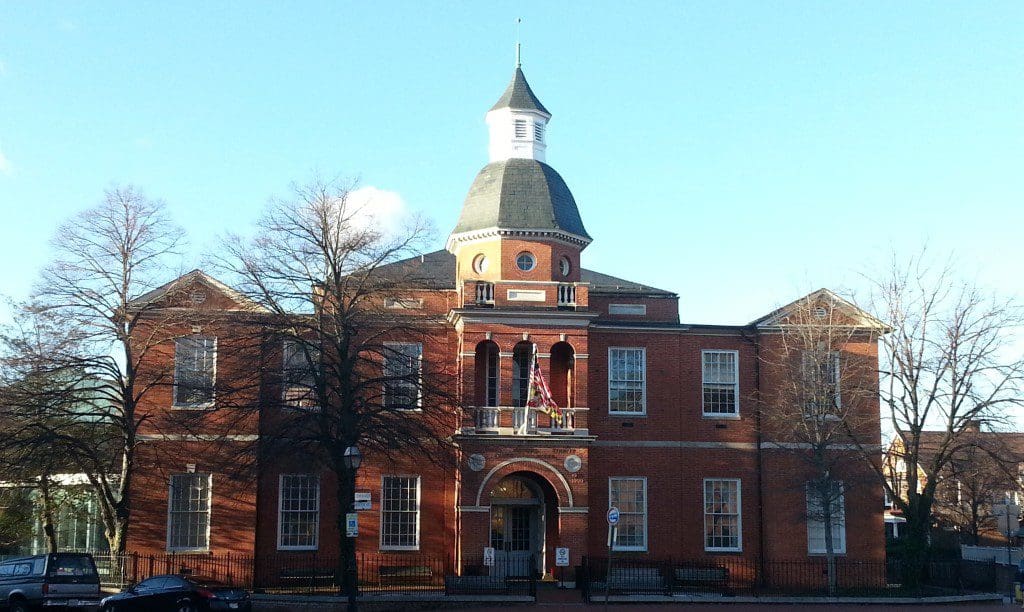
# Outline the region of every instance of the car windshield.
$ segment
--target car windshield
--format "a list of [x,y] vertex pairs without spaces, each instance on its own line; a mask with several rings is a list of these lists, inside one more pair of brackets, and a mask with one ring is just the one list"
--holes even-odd
[[86,556],[76,555],[56,555],[51,562],[49,570],[49,574],[53,576],[96,576],[96,570],[90,558]]

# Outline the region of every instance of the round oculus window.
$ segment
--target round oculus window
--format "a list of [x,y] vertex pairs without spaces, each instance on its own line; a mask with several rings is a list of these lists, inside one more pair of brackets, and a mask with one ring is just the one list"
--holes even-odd
[[560,272],[563,277],[568,277],[571,271],[571,263],[568,257],[564,256],[559,260],[559,268]]
[[530,252],[524,252],[517,255],[516,264],[521,271],[528,272],[534,269],[536,262],[535,258]]
[[484,254],[479,254],[474,258],[472,266],[474,271],[479,274],[484,273],[487,269],[489,263],[487,258]]

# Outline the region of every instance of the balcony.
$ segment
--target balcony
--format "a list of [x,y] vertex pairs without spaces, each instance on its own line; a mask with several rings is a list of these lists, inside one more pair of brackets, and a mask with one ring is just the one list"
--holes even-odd
[[[587,408],[562,408],[562,421],[556,422],[540,410],[501,406],[503,407],[467,407],[468,422],[464,422],[460,433],[464,434],[510,436],[588,436],[589,432],[586,426],[585,415]],[[525,427],[522,421],[526,419]]]
[[577,306],[576,297],[576,288],[574,285],[564,284],[559,284],[557,288],[557,307],[560,309],[573,309]]
[[476,290],[475,301],[476,305],[482,307],[489,307],[493,308],[495,303],[494,296],[494,284],[489,282],[477,282],[475,292]]

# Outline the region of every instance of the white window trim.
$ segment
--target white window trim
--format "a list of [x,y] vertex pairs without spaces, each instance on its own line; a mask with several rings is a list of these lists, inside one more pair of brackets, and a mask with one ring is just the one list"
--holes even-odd
[[[298,344],[301,346],[301,341],[295,337],[284,338],[282,344],[281,387],[281,400],[283,408],[314,410],[319,409],[316,399],[316,378],[319,367],[319,359],[317,363],[309,363],[310,368],[315,369],[312,373],[313,383],[313,387],[307,390],[312,397],[306,398],[304,402],[296,402],[289,399],[289,391],[291,387],[286,380],[286,375],[289,370],[288,365],[288,344]],[[308,355],[308,349],[301,348],[302,351],[304,356]],[[305,390],[305,386],[299,386]]]
[[[842,513],[842,546],[834,547],[833,554],[840,555],[845,555],[847,551],[846,511],[845,496],[845,488],[842,483],[839,483],[842,492],[840,497]],[[807,548],[808,556],[820,556],[827,555],[826,548],[824,541],[820,550],[816,549],[812,550],[810,532],[812,522],[821,524],[822,532],[824,536],[824,521],[812,520],[810,516],[806,517],[807,534]],[[805,488],[805,501],[809,506],[811,491],[809,486]]]
[[640,480],[643,484],[644,511],[643,516],[643,534],[644,542],[642,546],[622,546],[613,541],[613,551],[627,551],[646,552],[648,549],[649,536],[648,538],[648,523],[649,507],[648,498],[647,477],[631,476],[610,476],[608,479],[608,502],[609,508],[611,508],[612,492],[612,482],[615,480]]
[[[381,477],[380,494],[379,529],[379,550],[384,551],[416,551],[420,550],[420,543],[422,511],[422,479],[420,475],[410,474],[383,474]],[[411,546],[387,545],[383,545],[385,508],[384,483],[385,478],[412,478],[416,479],[416,493],[417,505],[415,529],[415,534],[416,544]]]
[[[740,382],[739,359],[739,351],[735,350],[717,349],[703,349],[701,352],[701,367],[702,377],[701,394],[702,416],[710,418],[721,419],[729,419],[736,420],[740,419]],[[722,354],[729,353],[734,356],[735,370],[734,397],[734,402],[735,412],[724,413],[720,412],[711,412],[706,409],[704,405],[704,385],[706,382],[704,378],[704,358],[706,354]]]
[[208,517],[206,529],[206,538],[207,546],[195,548],[191,547],[171,547],[171,541],[172,509],[171,498],[173,487],[173,476],[189,474],[192,472],[172,474],[172,479],[168,484],[166,534],[166,541],[167,551],[172,552],[209,552],[210,548],[210,538],[212,523],[212,504],[213,498],[212,473],[207,473],[207,485],[208,489],[207,512]]
[[[423,358],[424,350],[423,343],[419,342],[411,342],[389,341],[383,343],[384,348],[394,350],[392,347],[403,346],[419,346],[419,375],[416,385],[417,399],[415,408],[393,409],[400,412],[422,412],[422,407],[423,395],[422,391],[423,371]],[[387,381],[382,386],[382,406],[387,406]],[[382,367],[386,368],[388,354],[386,350],[384,356],[384,363],[382,363]]]
[[[648,378],[647,373],[646,347],[634,347],[608,346],[607,371],[607,411],[610,416],[622,416],[626,417],[647,416],[647,382]],[[638,411],[612,411],[612,352],[615,350],[637,350],[641,351],[643,366],[642,397],[642,410]]]
[[[835,382],[835,410],[841,413],[842,406],[841,367],[841,351],[828,351],[832,364],[832,372]],[[841,420],[840,414],[824,414],[819,416],[824,420],[831,420],[836,421]],[[803,376],[807,376],[804,372]],[[813,416],[809,414],[805,416]],[[804,366],[806,369],[806,362]]]
[[[191,334],[186,336],[181,336],[174,338],[174,342],[172,398],[172,408],[182,410],[205,410],[213,408],[216,403],[216,386],[219,344],[217,336],[209,336],[201,334]],[[177,340],[185,338],[208,338],[213,340],[213,369],[212,378],[213,384],[212,397],[210,401],[193,404],[183,404],[177,402],[178,375],[177,364]]]
[[500,347],[494,342],[493,347],[495,358],[495,402],[494,406],[487,406],[488,381],[487,380],[489,372],[488,370],[489,366],[488,353],[490,347],[485,351],[483,356],[484,362],[484,401],[485,407],[501,407],[501,369],[502,364]]
[[[319,539],[320,521],[321,496],[320,478],[318,474],[300,473],[279,474],[278,503],[277,546],[278,551],[309,551],[318,550]],[[282,520],[284,511],[283,506],[283,488],[284,478],[288,476],[315,476],[316,488],[316,518],[314,534],[315,540],[315,544],[308,546],[285,546],[281,544],[282,532]]]
[[[742,552],[743,545],[742,534],[742,488],[741,479],[733,478],[704,478],[701,485],[702,489],[701,493],[703,521],[704,527],[701,537],[704,545],[705,552]],[[737,547],[711,547],[707,546],[707,522],[708,514],[706,510],[707,502],[707,491],[706,486],[709,481],[714,482],[736,482],[737,528]]]

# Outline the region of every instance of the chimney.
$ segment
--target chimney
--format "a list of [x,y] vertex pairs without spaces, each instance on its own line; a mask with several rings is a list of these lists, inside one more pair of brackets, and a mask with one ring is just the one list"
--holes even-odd
[[980,419],[972,419],[968,420],[964,428],[965,431],[975,433],[981,433],[981,427],[984,421]]

